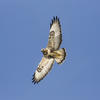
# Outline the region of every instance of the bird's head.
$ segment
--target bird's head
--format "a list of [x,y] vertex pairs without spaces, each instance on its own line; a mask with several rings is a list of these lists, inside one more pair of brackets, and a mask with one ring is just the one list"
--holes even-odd
[[41,52],[45,55],[49,54],[48,53],[48,50],[47,50],[43,48],[42,50],[41,48]]

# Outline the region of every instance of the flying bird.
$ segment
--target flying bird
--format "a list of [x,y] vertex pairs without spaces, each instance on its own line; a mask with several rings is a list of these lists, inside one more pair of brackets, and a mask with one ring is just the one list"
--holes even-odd
[[33,76],[32,81],[34,84],[40,82],[40,80],[42,80],[48,73],[51,69],[54,63],[55,60],[58,64],[60,64],[65,60],[66,54],[65,48],[60,48],[60,47],[62,40],[62,35],[60,22],[58,17],[56,16],[55,18],[54,16],[50,25],[50,30],[49,35],[48,44],[46,48],[41,49],[41,51],[43,54],[42,60],[40,62]]

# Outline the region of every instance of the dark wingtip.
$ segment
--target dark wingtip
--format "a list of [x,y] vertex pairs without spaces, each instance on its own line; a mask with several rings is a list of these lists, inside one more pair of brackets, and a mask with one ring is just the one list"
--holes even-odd
[[34,86],[37,82],[38,83],[35,79],[35,73],[33,74],[32,83],[34,83]]
[[53,17],[53,21],[55,21],[55,19],[57,18]]
[[57,15],[56,17],[56,21],[58,19]]
[[61,27],[59,18],[57,16],[53,16],[52,22],[50,24],[50,29],[51,27],[52,26],[54,22],[58,22],[59,26],[60,27]]

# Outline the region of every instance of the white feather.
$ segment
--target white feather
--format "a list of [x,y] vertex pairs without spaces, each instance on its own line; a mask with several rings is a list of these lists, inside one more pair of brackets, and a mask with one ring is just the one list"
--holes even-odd
[[52,67],[53,63],[54,63],[54,59],[52,58],[50,59],[43,57],[38,67],[44,66],[42,70],[40,71],[42,72],[38,72],[36,69],[35,76],[34,77],[36,78],[34,78],[36,82],[38,82],[46,76]]

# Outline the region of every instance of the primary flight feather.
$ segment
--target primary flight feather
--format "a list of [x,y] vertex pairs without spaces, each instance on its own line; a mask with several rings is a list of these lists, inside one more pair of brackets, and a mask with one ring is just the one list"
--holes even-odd
[[33,83],[34,81],[34,84],[40,82],[40,80],[42,80],[48,73],[51,69],[55,60],[56,60],[57,63],[60,64],[64,61],[66,56],[66,52],[64,48],[59,49],[60,45],[62,41],[62,35],[60,22],[58,17],[56,16],[57,17],[53,17],[52,22],[50,25],[50,31],[49,35],[48,44],[46,48],[41,49],[41,51],[43,54],[43,55],[42,59],[37,68],[37,69],[34,74],[32,80]]

